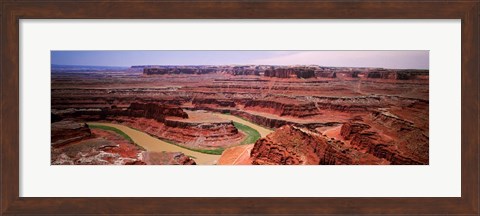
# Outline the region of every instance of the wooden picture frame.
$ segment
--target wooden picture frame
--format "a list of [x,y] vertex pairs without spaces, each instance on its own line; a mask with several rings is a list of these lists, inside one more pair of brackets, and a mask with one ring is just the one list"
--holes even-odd
[[[436,2],[396,1],[381,2],[375,1],[310,2],[276,1],[247,2],[241,1],[197,1],[193,2],[181,1],[76,1],[72,0],[52,1],[42,0],[38,1],[28,0],[22,1],[6,0],[1,2],[1,21],[0,29],[2,33],[1,46],[1,170],[1,212],[6,215],[23,214],[43,214],[47,215],[66,214],[194,214],[389,214],[448,214],[479,215],[479,209],[479,74],[479,31],[480,1]],[[461,19],[462,48],[461,67],[462,76],[461,97],[461,197],[455,198],[293,198],[110,198],[29,198],[19,197],[19,19],[171,19],[181,19],[283,19],[287,18],[292,19]]]

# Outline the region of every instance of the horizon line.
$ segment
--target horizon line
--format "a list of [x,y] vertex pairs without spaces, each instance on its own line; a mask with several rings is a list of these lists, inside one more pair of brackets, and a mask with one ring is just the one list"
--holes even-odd
[[166,64],[142,64],[126,66],[103,65],[78,65],[72,64],[74,65],[62,64],[50,64],[51,66],[55,65],[57,66],[61,66],[94,67],[113,67],[130,68],[134,66],[317,66],[321,67],[338,68],[369,68],[386,69],[390,69],[413,70],[429,70],[429,68],[391,68],[386,67],[364,66],[332,66],[313,64],[291,64],[287,65],[271,64],[183,64],[174,64],[170,65]]

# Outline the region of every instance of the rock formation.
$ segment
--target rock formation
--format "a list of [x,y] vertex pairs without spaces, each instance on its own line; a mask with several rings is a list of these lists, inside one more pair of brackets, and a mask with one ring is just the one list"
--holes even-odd
[[193,98],[192,104],[197,107],[203,107],[211,105],[215,105],[219,107],[235,107],[236,105],[234,101],[228,100],[224,100],[212,98],[195,98],[194,100]]
[[315,72],[316,76],[316,77],[329,78],[336,78],[337,76],[336,77],[336,72],[328,71],[317,71]]
[[87,124],[70,121],[59,121],[51,124],[51,143],[52,147],[59,147],[65,145],[69,143],[75,142],[90,138],[92,134]]
[[310,78],[315,77],[315,73],[314,69],[307,68],[303,67],[298,67],[290,68],[292,67],[284,68],[279,67],[281,68],[276,68],[268,69],[264,71],[264,76],[270,77],[285,78],[290,78],[294,77],[299,78]]
[[252,75],[259,76],[260,74],[260,70],[253,68],[236,67],[233,68],[233,72],[232,74],[236,76],[245,75]]
[[255,144],[251,152],[251,156],[253,159],[253,164],[262,165],[272,165],[281,164],[285,165],[304,164],[320,164],[320,160],[324,153],[327,145],[326,140],[320,137],[310,135],[295,127],[287,125],[278,129],[273,133],[269,134],[266,138],[259,139]]
[[[373,128],[369,125],[365,124],[361,118],[355,118],[344,124],[341,129],[341,135],[347,140],[351,140],[350,144],[364,150],[375,157],[387,159],[392,164],[428,164],[428,158],[422,156],[429,154],[424,152],[428,150],[428,138],[423,134],[421,130],[413,126],[409,123],[403,120],[378,112],[372,114],[375,128]],[[394,140],[391,140],[381,135],[378,131],[380,126],[386,126],[390,130],[385,132],[393,131],[393,134],[397,134],[398,138]]]
[[127,111],[129,115],[129,116],[136,117],[143,117],[157,120],[158,121],[164,121],[165,117],[168,116],[174,116],[184,118],[188,118],[188,114],[184,112],[181,108],[178,107],[168,106],[150,103],[149,104],[133,103],[132,103],[128,109]]
[[196,165],[196,162],[192,159],[184,154],[180,152],[143,152],[141,157],[143,162],[148,165]]
[[285,125],[291,125],[301,127],[305,127],[313,130],[317,127],[329,126],[333,126],[341,123],[339,122],[324,122],[304,123],[300,123],[292,121],[283,120],[283,119],[264,117],[266,116],[252,114],[247,112],[236,110],[229,110],[227,111],[233,115],[241,117],[259,125],[263,126],[267,128],[272,128],[272,129],[281,127]]
[[271,69],[265,70],[264,75],[265,76],[269,77],[286,78],[296,77],[296,74],[294,70],[293,69],[283,68],[280,68],[276,69]]
[[150,104],[132,103],[127,109],[111,108],[76,111],[72,111],[67,113],[62,113],[62,117],[80,119],[84,121],[97,121],[118,122],[125,125],[145,132],[153,136],[168,140],[187,147],[212,149],[232,145],[241,141],[246,136],[240,133],[231,121],[203,122],[194,122],[188,121],[188,114],[182,109],[178,107],[167,105]]
[[139,118],[132,118],[119,117],[110,120],[115,120],[124,125],[131,127],[162,139],[171,141],[177,144],[191,148],[214,149],[219,148],[223,148],[241,141],[245,136],[244,134],[240,133],[231,121],[204,123],[186,122],[184,121],[168,120],[162,123],[151,119]]
[[305,117],[319,114],[319,110],[317,108],[314,103],[310,102],[299,103],[295,104],[289,103],[283,103],[275,101],[253,100],[249,100],[251,101],[246,102],[244,106],[246,109],[259,110],[281,116],[286,116]]
[[315,77],[315,73],[313,69],[303,69],[305,70],[300,70],[296,71],[297,78],[310,78]]
[[276,130],[265,138],[259,139],[255,144],[251,152],[252,163],[258,165],[289,165],[310,164],[308,165],[323,164],[327,165],[336,164],[353,164],[351,157],[337,147],[333,145],[323,136],[318,135],[307,130],[298,128],[294,126],[286,125]]
[[368,78],[378,78],[385,79],[404,80],[411,80],[424,79],[428,79],[428,71],[426,70],[396,70],[376,69],[378,70],[374,70],[367,72],[366,73]]
[[346,123],[344,123],[341,129],[341,135],[347,140],[351,139],[352,136],[357,134],[367,129],[372,128],[367,124],[361,123],[361,118],[357,118]]
[[68,144],[52,146],[51,153],[51,163],[55,165],[71,165],[75,164],[80,165],[112,165],[135,164],[143,164],[138,157],[139,155],[144,149],[132,143],[116,133],[109,131],[97,129],[91,129],[91,136],[83,139],[68,143]]
[[218,71],[219,70],[215,68],[197,67],[193,66],[191,67],[185,66],[183,67],[147,67],[143,69],[143,73],[146,75],[156,75],[177,74],[203,74],[214,73]]
[[118,108],[114,106],[100,109],[71,109],[56,113],[57,118],[75,118],[87,120],[92,121],[104,120],[108,118],[120,116],[133,117],[153,119],[160,122],[164,122],[166,117],[172,116],[177,117],[184,119],[188,118],[188,114],[184,112],[181,108],[171,105],[162,105],[155,103],[138,103],[134,102],[129,105],[128,108]]
[[[227,149],[240,143],[248,136],[245,132],[236,128],[231,119],[238,117],[270,129],[278,129],[287,125],[303,130],[312,135],[325,134],[327,146],[317,158],[319,164],[428,164],[429,160],[429,110],[428,70],[415,70],[349,67],[255,65],[181,66],[139,65],[120,71],[116,69],[93,71],[84,68],[71,70],[75,73],[64,73],[66,69],[59,70],[52,68],[52,82],[51,95],[52,149],[62,149],[92,139],[81,126],[79,132],[58,132],[63,121],[84,122],[100,122],[120,124],[145,132],[152,136],[186,147],[207,150]],[[114,163],[129,164],[141,164],[146,163],[133,156],[128,156],[129,160]],[[204,112],[211,116],[203,117],[195,116],[192,112]],[[225,152],[248,152],[243,147]],[[291,158],[282,162],[299,162],[301,158]],[[77,155],[70,155],[71,163],[77,163]],[[98,163],[105,163],[110,160],[102,156]],[[217,120],[212,116],[224,116]],[[217,113],[231,114],[226,116]],[[119,148],[106,147],[112,150]]]

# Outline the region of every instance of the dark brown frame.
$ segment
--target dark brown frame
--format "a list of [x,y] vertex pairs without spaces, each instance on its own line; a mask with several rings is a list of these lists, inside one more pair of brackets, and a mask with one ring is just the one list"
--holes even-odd
[[[379,1],[305,2],[278,1],[258,2],[238,2],[200,1],[196,2],[176,1],[161,2],[143,1],[85,1],[63,0],[59,1],[45,0],[36,1],[32,0],[4,0],[0,2],[1,10],[1,78],[1,126],[1,213],[6,215],[17,214],[43,214],[47,215],[62,214],[208,214],[346,214],[448,214],[479,215],[479,209],[479,69],[479,27],[480,5],[479,0],[438,2],[396,1],[383,2]],[[140,19],[144,18],[153,19],[183,18],[200,19],[262,18],[335,19],[461,19],[462,27],[462,39],[461,134],[461,188],[462,196],[458,198],[21,198],[19,194],[19,19],[61,19],[59,18],[78,19]]]

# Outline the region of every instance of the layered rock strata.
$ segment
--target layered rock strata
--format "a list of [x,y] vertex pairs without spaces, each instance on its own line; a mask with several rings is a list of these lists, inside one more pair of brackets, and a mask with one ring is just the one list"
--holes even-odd
[[134,144],[115,133],[103,130],[96,129],[92,129],[92,135],[88,138],[66,144],[62,146],[52,146],[51,153],[51,163],[54,165],[113,165],[138,164],[144,164],[139,158],[139,154],[144,150],[140,147]]
[[51,143],[52,147],[59,147],[65,145],[69,143],[75,142],[87,139],[92,136],[91,132],[89,128],[85,123],[81,123],[70,121],[58,121],[51,124]]
[[244,106],[245,109],[261,110],[262,111],[278,115],[279,116],[289,116],[300,117],[300,118],[309,116],[318,115],[319,111],[315,104],[316,103],[305,103],[293,104],[281,103],[274,101],[252,100],[246,102]]
[[315,165],[322,164],[326,165],[339,164],[352,164],[353,162],[352,157],[341,150],[341,149],[333,145],[324,137],[303,129],[294,126],[286,125],[276,130],[265,138],[259,139],[255,144],[251,152],[252,164],[261,165],[297,165],[301,164],[308,165]]
[[[423,157],[424,155],[428,155],[428,138],[421,130],[402,120],[382,114],[378,113],[372,114],[374,122],[373,121],[374,128],[364,123],[362,119],[356,118],[344,124],[341,129],[341,134],[346,140],[350,140],[350,144],[364,150],[368,153],[373,155],[379,158],[383,158],[391,162],[391,164],[428,164],[428,157]],[[379,127],[383,125],[388,127],[388,129],[383,129],[384,133],[393,133],[398,135],[398,138],[393,140],[379,133]]]

